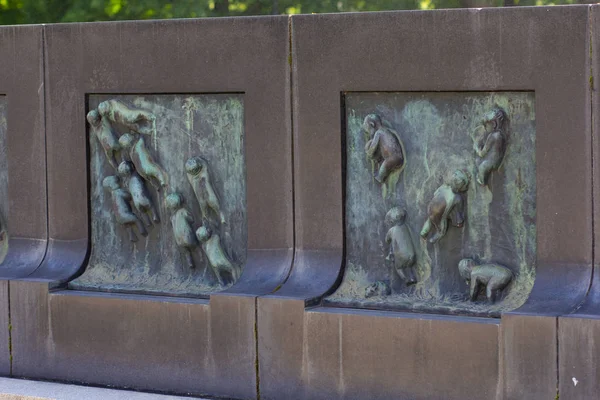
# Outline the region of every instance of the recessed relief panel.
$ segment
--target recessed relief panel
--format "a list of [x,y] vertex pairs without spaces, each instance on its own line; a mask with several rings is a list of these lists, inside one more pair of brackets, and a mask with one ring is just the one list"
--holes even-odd
[[424,312],[494,316],[522,305],[530,293],[535,277],[536,247],[535,96],[528,92],[350,93],[346,95],[346,201],[346,262],[343,282],[336,292],[326,299],[326,303],[356,307],[410,310]]
[[216,94],[207,95],[90,95],[87,116],[90,156],[91,255],[84,274],[70,283],[70,288],[81,289],[187,296],[200,296],[224,289],[239,279],[246,258],[247,232],[244,146],[244,117],[243,94]]

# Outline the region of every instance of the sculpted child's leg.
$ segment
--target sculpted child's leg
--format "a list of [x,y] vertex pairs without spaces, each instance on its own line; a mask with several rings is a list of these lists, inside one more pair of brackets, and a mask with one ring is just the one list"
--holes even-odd
[[156,224],[160,223],[160,219],[155,207],[153,206],[155,205],[151,205],[149,210],[151,214],[152,218],[152,221]]
[[471,280],[470,287],[470,297],[471,301],[475,301],[477,297],[479,290],[479,283],[476,278],[472,278]]
[[394,257],[393,252],[391,246],[390,248],[390,252],[389,250],[387,257],[386,255],[386,260],[388,261],[392,261],[392,262],[394,261]]
[[488,299],[491,304],[495,303],[496,297],[496,291],[491,284],[488,283],[487,287],[486,288],[486,295]]
[[152,226],[152,222],[146,211],[148,210],[143,210],[142,214],[141,212],[141,216],[142,218],[144,223],[147,227],[151,227]]
[[501,280],[497,278],[492,278],[488,283],[486,288],[487,296],[491,303],[494,303],[496,299],[497,295],[500,290],[500,288],[503,288],[506,284]]
[[187,267],[192,269],[195,268],[195,267],[190,249],[183,248],[181,249],[182,256],[183,256]]
[[406,281],[408,286],[409,285],[416,284],[417,282],[416,276],[415,272],[414,267],[408,267],[406,271],[407,271],[408,280]]
[[133,230],[133,225],[128,225],[127,229],[129,234],[130,241],[133,242],[137,242],[138,240],[138,239]]
[[117,169],[119,164],[117,161],[116,154],[117,153],[115,150],[108,148],[110,149],[105,149],[105,154],[109,162],[113,168]]
[[225,286],[225,284],[221,275],[219,269],[213,266],[213,271],[215,275],[216,276],[218,281],[221,286]]
[[386,180],[389,173],[387,169],[384,161],[380,166],[379,170],[378,171],[374,176],[374,178],[377,182],[382,183]]
[[152,177],[153,177],[158,181],[159,185],[156,190],[160,190],[160,187],[166,187],[168,183],[168,177],[165,171],[157,164],[149,171]]
[[378,173],[375,179],[380,183],[385,181],[393,170],[398,167],[402,164],[402,157],[389,157],[383,161],[381,165]]
[[478,168],[477,177],[477,181],[480,185],[484,185],[487,184],[487,180],[489,175],[493,169],[493,167],[492,163],[486,160],[485,160],[479,164]]
[[405,282],[407,281],[407,277],[405,273],[405,269],[403,268],[396,268],[396,271],[400,278]]
[[432,226],[431,220],[428,218],[424,224],[422,229],[420,233],[420,236],[425,239],[431,230]]
[[437,226],[437,231],[435,235],[430,239],[430,243],[435,243],[438,241],[446,234],[448,225],[447,218],[444,216],[440,222],[440,224],[438,228]]
[[144,225],[140,220],[136,218],[136,222],[135,223],[140,234],[145,237],[146,235],[147,237],[148,233]]
[[227,270],[221,269],[219,271],[220,281],[223,284],[227,285],[234,282],[235,278],[234,273],[235,272]]

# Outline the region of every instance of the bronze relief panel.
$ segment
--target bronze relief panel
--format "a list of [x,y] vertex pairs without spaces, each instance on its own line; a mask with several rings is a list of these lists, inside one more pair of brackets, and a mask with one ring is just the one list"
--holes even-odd
[[324,300],[330,305],[486,316],[499,316],[501,312],[517,308],[525,302],[535,280],[536,246],[535,98],[533,92],[367,92],[345,94],[346,149],[345,166],[345,234],[346,262],[343,280],[337,291]]
[[75,289],[199,297],[230,287],[240,277],[246,257],[247,231],[244,145],[244,106],[242,94],[201,94],[197,95],[89,95],[88,117],[90,168],[91,251],[86,271],[68,285]]

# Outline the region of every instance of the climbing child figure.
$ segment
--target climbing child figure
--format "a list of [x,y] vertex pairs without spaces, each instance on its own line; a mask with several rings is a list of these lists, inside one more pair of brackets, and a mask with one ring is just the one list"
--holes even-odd
[[398,207],[394,207],[388,211],[385,217],[386,226],[391,226],[387,233],[385,240],[389,247],[389,254],[387,259],[393,261],[395,270],[408,287],[418,282],[414,270],[414,264],[416,260],[415,250],[413,245],[408,227],[405,222],[406,218],[406,211]]

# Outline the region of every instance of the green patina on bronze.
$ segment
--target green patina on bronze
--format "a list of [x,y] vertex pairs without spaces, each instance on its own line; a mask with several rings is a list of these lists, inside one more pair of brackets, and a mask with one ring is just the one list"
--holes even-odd
[[[342,283],[336,292],[327,298],[326,302],[345,306],[394,309],[489,316],[497,316],[502,312],[517,308],[525,302],[535,279],[536,241],[535,98],[533,93],[521,92],[398,93],[351,93],[346,96],[347,155],[346,176],[346,269]],[[373,179],[379,165],[364,152],[369,136],[364,127],[365,117],[371,114],[381,116],[382,124],[397,133],[404,148],[405,165],[394,181],[391,173],[384,185]],[[485,288],[473,303],[469,298],[469,288],[457,267],[462,259],[475,259],[478,265],[495,265],[510,270],[513,277],[506,287],[498,291],[497,301],[493,304],[486,301]],[[405,222],[414,247],[416,284],[397,273],[386,236],[390,227],[385,220],[386,215],[394,206],[406,211]],[[460,193],[464,201],[464,225],[454,210],[447,210],[447,232],[431,244],[419,236],[430,215],[450,204],[446,195],[441,202],[434,201],[436,191],[447,186],[453,195]],[[469,182],[464,192],[451,190],[453,176],[457,170],[469,176]],[[383,292],[384,283],[391,288],[391,295],[376,295]],[[436,223],[441,223],[441,217],[436,217]]]
[[[83,275],[71,282],[69,286],[79,289],[200,297],[225,288],[238,278],[246,259],[247,235],[243,94],[216,94],[208,95],[90,95],[88,116],[90,153],[91,251],[88,265]],[[112,193],[124,195],[118,197],[122,223],[115,212]],[[106,177],[111,177],[105,190],[101,184]],[[131,241],[129,236],[133,230],[136,241]],[[110,126],[102,121],[112,121]]]

